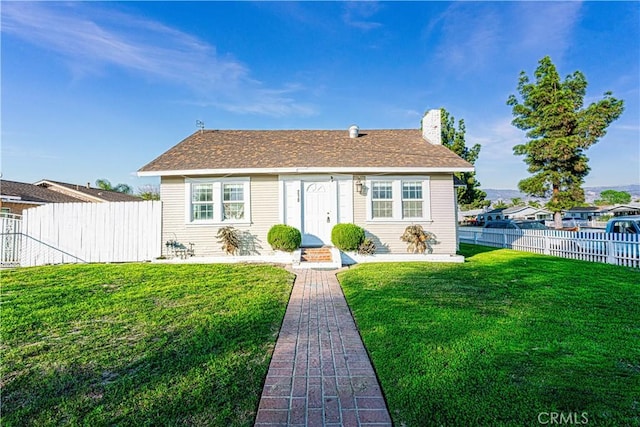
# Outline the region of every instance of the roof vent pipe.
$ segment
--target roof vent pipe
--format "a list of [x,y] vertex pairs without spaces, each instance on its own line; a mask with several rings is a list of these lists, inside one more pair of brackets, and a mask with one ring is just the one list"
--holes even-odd
[[353,125],[349,127],[349,137],[352,138],[357,138],[359,135],[359,128],[357,125]]

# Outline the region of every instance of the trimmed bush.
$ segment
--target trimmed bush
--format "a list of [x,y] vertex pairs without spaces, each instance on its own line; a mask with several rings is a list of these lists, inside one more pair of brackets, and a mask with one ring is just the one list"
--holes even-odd
[[334,226],[331,235],[331,240],[335,247],[343,251],[356,251],[365,238],[365,233],[363,228],[351,223],[342,223]]
[[267,240],[272,249],[288,252],[292,252],[300,247],[302,238],[300,231],[294,227],[283,224],[279,224],[271,227],[267,236]]

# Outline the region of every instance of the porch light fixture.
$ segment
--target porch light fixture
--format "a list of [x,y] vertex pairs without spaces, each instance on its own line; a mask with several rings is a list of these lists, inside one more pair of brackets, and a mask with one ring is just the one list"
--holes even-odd
[[359,179],[357,179],[355,183],[355,186],[357,193],[362,194],[363,188],[363,184],[361,180]]

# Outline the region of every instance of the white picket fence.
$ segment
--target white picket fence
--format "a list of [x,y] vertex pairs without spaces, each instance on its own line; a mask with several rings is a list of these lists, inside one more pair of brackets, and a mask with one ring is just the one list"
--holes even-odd
[[587,261],[605,263],[640,268],[640,236],[632,234],[605,233],[601,231],[576,231],[540,230],[484,229],[479,227],[459,227],[459,242],[495,247],[508,248],[517,250]]
[[0,266],[9,267],[20,266],[20,261],[21,238],[22,230],[22,219],[20,215],[4,214],[0,218]]
[[139,202],[89,203],[70,203],[50,204],[25,210],[20,235],[20,266],[32,266],[73,262],[129,262],[153,260],[161,255],[161,202],[157,201]]

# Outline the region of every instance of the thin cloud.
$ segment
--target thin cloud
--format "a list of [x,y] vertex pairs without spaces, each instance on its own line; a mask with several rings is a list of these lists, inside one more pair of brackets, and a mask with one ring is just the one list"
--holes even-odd
[[478,142],[482,147],[480,155],[484,160],[499,161],[509,161],[514,158],[513,147],[526,141],[525,133],[514,127],[511,123],[512,117],[499,119],[489,124],[485,129],[480,128],[475,131],[484,136],[478,137],[471,133],[468,134],[468,139],[470,146]]
[[[492,8],[476,3],[466,4],[462,2],[452,4],[441,14],[433,18],[426,27],[426,34],[438,34],[441,41],[435,48],[436,56],[440,64],[448,70],[453,70],[459,75],[471,73],[488,63],[497,52],[497,48],[500,35],[500,17]],[[478,12],[479,7],[483,8],[482,13]]]
[[581,2],[513,2],[501,3],[455,2],[439,15],[433,17],[427,24],[425,30],[427,38],[435,42],[434,49],[437,59],[444,68],[458,76],[465,76],[486,68],[497,62],[520,62],[520,58],[537,58],[547,55],[560,59],[571,45],[574,30],[581,16]]
[[510,12],[510,32],[513,42],[511,50],[533,53],[538,56],[547,55],[562,57],[571,45],[573,32],[580,18],[582,3],[577,1],[569,2],[517,2],[512,5],[515,9]]
[[345,24],[366,31],[382,27],[381,23],[370,19],[380,10],[380,6],[378,2],[372,1],[361,1],[357,2],[346,2],[344,6],[344,12],[342,17]]
[[140,74],[147,78],[163,80],[186,87],[201,96],[224,101],[217,103],[231,111],[242,111],[268,115],[303,114],[312,114],[312,108],[299,106],[294,98],[279,96],[280,89],[265,89],[259,81],[251,77],[249,68],[231,55],[220,55],[213,46],[191,35],[153,21],[83,3],[61,4],[30,2],[8,2],[3,5],[2,16],[2,31],[57,53],[66,60],[70,68],[78,75],[101,73],[107,66],[114,66]]
[[62,158],[60,155],[51,153],[43,149],[37,148],[31,148],[19,147],[12,145],[3,144],[2,149],[2,157],[17,158],[42,159],[47,160],[59,160]]

